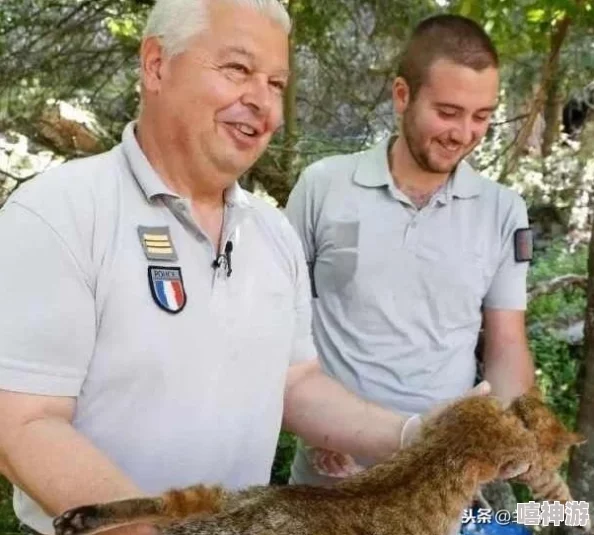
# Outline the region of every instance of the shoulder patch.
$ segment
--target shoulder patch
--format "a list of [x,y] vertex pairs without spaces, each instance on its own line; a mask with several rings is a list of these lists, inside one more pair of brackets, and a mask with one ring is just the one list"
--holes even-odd
[[532,260],[533,256],[533,237],[532,228],[525,228],[517,229],[514,234],[514,253],[516,262],[528,262]]
[[137,229],[141,244],[148,260],[164,260],[177,261],[178,259],[170,234],[168,226],[158,227],[150,227],[139,225]]

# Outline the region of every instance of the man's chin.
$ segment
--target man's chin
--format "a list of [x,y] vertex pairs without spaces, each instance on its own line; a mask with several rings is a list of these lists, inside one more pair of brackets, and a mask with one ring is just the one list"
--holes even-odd
[[424,170],[430,173],[442,175],[446,174],[450,174],[456,167],[458,162],[452,164],[448,164],[433,162],[428,162]]
[[448,174],[454,171],[460,162],[463,158],[463,156],[450,160],[443,160],[433,159],[428,161],[428,170],[433,173],[440,174]]
[[246,159],[233,159],[229,158],[222,162],[221,168],[227,175],[235,177],[236,181],[238,179],[252,168],[255,164],[257,160],[252,158]]
[[433,168],[433,172],[437,174],[448,174],[452,173],[455,169],[457,164],[453,165],[449,165],[447,166],[435,167]]
[[212,152],[218,168],[227,174],[236,174],[238,178],[253,166],[265,151],[266,147],[261,145],[250,147],[241,147],[234,143],[225,143],[223,139],[223,143],[219,143]]

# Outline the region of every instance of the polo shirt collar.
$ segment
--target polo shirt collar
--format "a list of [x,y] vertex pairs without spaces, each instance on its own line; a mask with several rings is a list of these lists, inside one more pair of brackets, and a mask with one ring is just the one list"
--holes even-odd
[[355,171],[353,179],[355,183],[364,187],[368,187],[372,188],[376,187],[389,186],[394,182],[389,168],[388,159],[388,146],[391,138],[389,137],[383,140],[370,149],[363,152]]
[[481,194],[481,179],[473,168],[467,162],[463,160],[458,165],[448,184],[447,193],[448,198],[455,198],[466,199],[476,197]]
[[[363,152],[355,171],[353,179],[356,184],[370,188],[386,186],[391,187],[395,184],[389,168],[389,161],[388,148],[393,136],[389,136],[371,148]],[[451,198],[471,198],[481,195],[481,180],[471,166],[465,161],[461,161],[454,172],[453,176],[449,179],[442,198],[446,202]]]
[[[139,185],[148,201],[152,201],[156,196],[167,196],[177,198],[181,198],[178,194],[169,189],[152,166],[142,150],[135,135],[136,121],[132,121],[126,125],[122,135],[122,145],[124,154],[132,171],[133,176]],[[230,206],[241,208],[246,208],[252,205],[247,194],[236,182],[224,192],[225,203]]]

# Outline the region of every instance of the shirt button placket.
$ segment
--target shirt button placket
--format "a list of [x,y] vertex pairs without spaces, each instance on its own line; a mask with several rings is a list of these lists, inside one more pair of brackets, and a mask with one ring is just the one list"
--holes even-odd
[[416,249],[418,241],[419,224],[420,216],[417,212],[413,217],[409,223],[406,228],[405,235],[405,248],[412,250]]

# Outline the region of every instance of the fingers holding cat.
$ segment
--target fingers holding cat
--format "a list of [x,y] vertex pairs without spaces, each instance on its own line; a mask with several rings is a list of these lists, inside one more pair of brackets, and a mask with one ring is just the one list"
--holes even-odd
[[310,452],[312,465],[319,474],[330,477],[339,478],[347,477],[363,471],[364,467],[356,463],[353,457],[349,455],[321,448],[311,448]]

